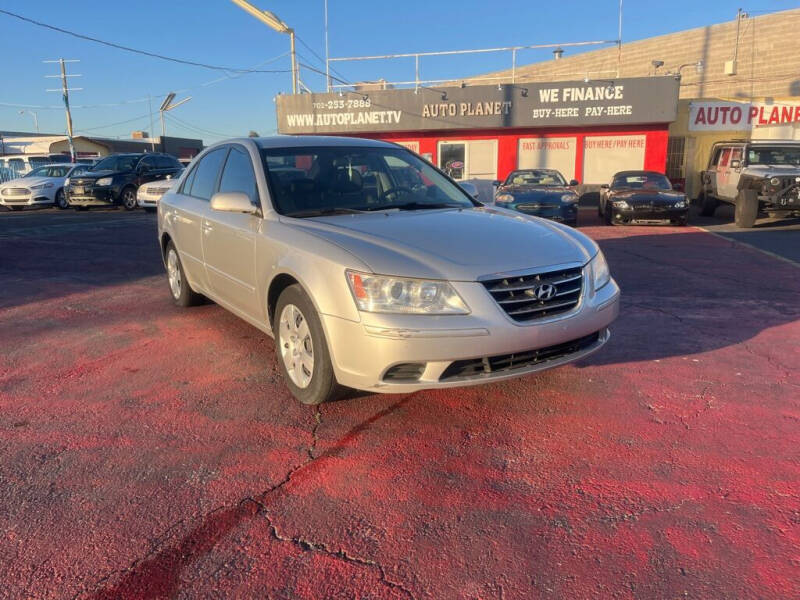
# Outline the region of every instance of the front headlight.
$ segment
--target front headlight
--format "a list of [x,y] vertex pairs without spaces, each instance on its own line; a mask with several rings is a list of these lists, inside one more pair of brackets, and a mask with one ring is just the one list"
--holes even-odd
[[70,179],[71,178],[67,177],[64,182],[64,186],[67,187],[70,185]]
[[445,314],[468,314],[470,310],[449,282],[385,276],[363,273],[347,270],[346,275],[351,291],[359,310],[367,312],[440,315]]
[[509,194],[501,194],[497,196],[496,195],[495,202],[498,203],[510,203],[514,201],[514,199],[513,195]]
[[577,203],[579,199],[577,195],[575,194],[568,193],[561,196],[561,200],[562,202],[570,204]]
[[681,200],[676,201],[674,205],[672,205],[676,208],[685,208],[686,206],[686,201],[685,199],[681,199]]
[[597,255],[592,259],[591,264],[594,290],[597,291],[609,283],[611,277],[608,265],[602,251],[598,251]]
[[31,187],[32,190],[37,190],[49,188],[52,188],[54,184],[51,182],[46,183],[39,184]]
[[615,208],[626,210],[631,208],[629,204],[624,200],[613,200],[612,203]]
[[111,177],[105,177],[97,180],[96,183],[97,186],[108,186],[112,185],[113,178]]

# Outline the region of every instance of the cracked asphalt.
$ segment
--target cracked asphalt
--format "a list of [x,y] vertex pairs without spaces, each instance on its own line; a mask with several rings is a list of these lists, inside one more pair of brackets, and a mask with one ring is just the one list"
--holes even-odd
[[606,348],[586,360],[538,375],[488,386],[396,396],[364,395],[315,408],[297,404],[283,387],[270,339],[212,303],[184,311],[172,306],[156,245],[154,218],[142,213],[37,211],[0,217],[0,598],[144,599],[149,598],[475,598],[800,598],[800,268],[694,227],[604,227],[590,211],[581,211],[581,229],[599,242],[623,291],[622,311]]

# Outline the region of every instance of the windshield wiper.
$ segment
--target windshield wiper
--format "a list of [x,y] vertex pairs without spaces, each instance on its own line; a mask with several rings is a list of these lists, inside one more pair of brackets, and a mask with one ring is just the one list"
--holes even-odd
[[373,207],[369,207],[369,211],[377,211],[394,209],[401,210],[416,210],[433,209],[456,208],[468,208],[463,205],[455,203],[441,203],[419,202],[406,202],[408,203],[396,204],[386,204]]
[[286,213],[285,216],[296,218],[303,218],[321,216],[325,216],[345,214],[359,214],[367,211],[352,208],[338,207],[328,207],[330,208],[313,209]]

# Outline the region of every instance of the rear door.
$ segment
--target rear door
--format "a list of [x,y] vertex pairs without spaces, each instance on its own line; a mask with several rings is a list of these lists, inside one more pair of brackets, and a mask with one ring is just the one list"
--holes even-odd
[[[202,227],[203,233],[202,237],[203,251],[208,281],[215,296],[235,308],[253,317],[260,315],[256,287],[256,237],[261,221],[261,216],[248,214],[209,210],[205,216]],[[240,144],[230,144],[217,188],[219,192],[240,192],[246,194],[254,206],[260,207],[255,173],[249,152]]]
[[207,153],[194,165],[175,195],[168,205],[163,206],[165,220],[170,223],[175,237],[174,241],[179,253],[183,267],[191,281],[196,283],[205,290],[209,289],[203,254],[202,233],[203,219],[210,210],[209,201],[217,185],[221,168],[227,153],[227,148],[218,148]]

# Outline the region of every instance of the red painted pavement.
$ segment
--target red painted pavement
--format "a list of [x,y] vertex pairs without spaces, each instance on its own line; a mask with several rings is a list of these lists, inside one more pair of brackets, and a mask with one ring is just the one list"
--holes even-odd
[[[364,396],[311,409],[293,401],[281,383],[270,339],[213,304],[183,311],[172,307],[152,239],[152,223],[137,222],[128,229],[36,238],[0,239],[0,537],[0,598],[164,598],[168,597],[313,598],[800,598],[800,270],[688,227],[584,227],[601,243],[624,293],[622,313],[607,348],[582,363],[497,385],[403,396]],[[89,264],[69,258],[95,256]]]

